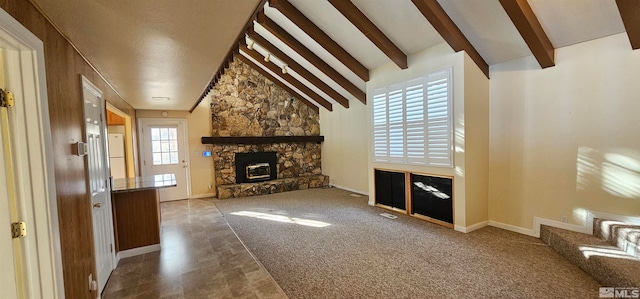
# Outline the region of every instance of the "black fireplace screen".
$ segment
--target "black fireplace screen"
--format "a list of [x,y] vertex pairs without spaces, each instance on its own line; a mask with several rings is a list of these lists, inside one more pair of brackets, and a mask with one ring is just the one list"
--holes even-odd
[[236,175],[236,183],[242,183],[262,181],[272,180],[277,178],[277,159],[276,152],[256,152],[252,153],[235,153]]

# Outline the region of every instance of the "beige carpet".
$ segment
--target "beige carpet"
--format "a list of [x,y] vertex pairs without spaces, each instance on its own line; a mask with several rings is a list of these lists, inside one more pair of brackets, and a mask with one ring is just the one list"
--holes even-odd
[[311,189],[270,195],[215,201],[216,205],[234,230],[275,279],[290,298],[598,298],[598,283],[547,246],[538,239],[491,227],[486,228],[467,234],[402,215],[393,220],[378,215],[388,211],[367,205],[367,197],[353,198],[348,191],[336,189]]

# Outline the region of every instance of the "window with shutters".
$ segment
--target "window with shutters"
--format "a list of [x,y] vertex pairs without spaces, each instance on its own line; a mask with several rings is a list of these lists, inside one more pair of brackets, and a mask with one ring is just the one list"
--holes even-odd
[[374,90],[373,95],[373,153],[374,161],[448,167],[453,167],[453,124],[451,68],[436,73],[398,84]]

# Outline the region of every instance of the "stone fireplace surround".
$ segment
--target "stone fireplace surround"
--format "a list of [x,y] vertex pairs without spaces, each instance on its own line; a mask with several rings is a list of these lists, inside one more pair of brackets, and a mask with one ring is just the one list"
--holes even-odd
[[[211,92],[211,137],[202,137],[202,143],[212,145],[216,191],[219,199],[272,193],[316,187],[328,186],[329,178],[321,174],[321,141],[318,109],[306,105],[247,65],[238,60],[233,60]],[[235,154],[249,152],[276,152],[277,160],[277,179],[263,182],[237,184],[236,179]]]
[[[298,142],[292,143],[248,144],[213,144],[214,162],[214,169],[216,181],[218,199],[222,199],[276,193],[295,190],[328,186],[329,178],[321,174],[321,157],[320,144],[311,142]],[[236,184],[236,175],[235,154],[248,152],[276,152],[277,161],[276,166],[278,179],[261,182]]]

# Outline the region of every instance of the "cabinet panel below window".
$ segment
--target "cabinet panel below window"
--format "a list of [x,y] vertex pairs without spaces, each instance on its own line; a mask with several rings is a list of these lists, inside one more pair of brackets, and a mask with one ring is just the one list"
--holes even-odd
[[412,213],[429,217],[438,220],[453,224],[453,202],[452,195],[453,187],[451,178],[447,178],[421,175],[411,174],[411,189]]
[[402,210],[406,210],[405,174],[402,172],[393,172],[389,171],[375,170],[375,200],[377,204],[381,204],[390,207]]

